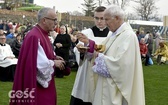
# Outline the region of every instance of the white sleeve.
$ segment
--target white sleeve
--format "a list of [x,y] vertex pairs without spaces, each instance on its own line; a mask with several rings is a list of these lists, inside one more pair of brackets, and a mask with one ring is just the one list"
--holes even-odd
[[50,80],[52,79],[52,75],[54,72],[54,67],[53,69],[54,63],[54,61],[48,59],[41,45],[40,44],[40,40],[38,43],[38,47],[37,62],[37,70],[38,68],[37,73],[37,79],[38,83],[44,87],[45,88],[47,88],[49,85]]
[[3,49],[0,45],[0,61],[3,61],[6,56],[4,54]]
[[[83,61],[80,59],[80,53],[76,47],[74,47],[73,51],[74,51],[76,58],[76,60],[79,66]],[[84,43],[79,41],[78,44],[83,44],[84,46]]]

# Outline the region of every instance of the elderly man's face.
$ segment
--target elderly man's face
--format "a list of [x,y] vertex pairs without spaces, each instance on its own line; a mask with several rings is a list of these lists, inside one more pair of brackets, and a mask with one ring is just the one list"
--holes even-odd
[[4,35],[2,36],[0,36],[0,42],[1,44],[5,44],[6,42],[6,36]]
[[54,10],[50,10],[48,14],[44,19],[46,20],[46,27],[48,31],[54,31],[55,28],[57,24],[57,16]]
[[110,16],[109,14],[105,14],[104,17],[106,24],[110,31],[115,32],[116,31],[118,27],[116,26],[118,26],[117,22],[117,18],[115,17]]

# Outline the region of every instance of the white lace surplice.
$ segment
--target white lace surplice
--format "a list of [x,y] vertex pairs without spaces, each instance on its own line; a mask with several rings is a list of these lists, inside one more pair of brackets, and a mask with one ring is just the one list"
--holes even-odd
[[52,78],[52,74],[54,73],[54,67],[53,69],[54,63],[54,61],[48,59],[41,45],[40,44],[40,40],[38,43],[38,47],[37,62],[37,69],[38,67],[37,73],[37,77],[36,75],[37,81],[38,83],[45,88],[47,88],[49,86],[49,82],[50,82]]

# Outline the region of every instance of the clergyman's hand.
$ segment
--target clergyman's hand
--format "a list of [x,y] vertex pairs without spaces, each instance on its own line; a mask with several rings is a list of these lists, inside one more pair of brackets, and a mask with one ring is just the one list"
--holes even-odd
[[65,68],[64,64],[65,66],[65,61],[63,60],[54,60],[55,66],[59,68],[60,70],[64,70]]
[[80,33],[76,33],[78,34],[76,35],[78,40],[82,42],[86,45],[90,44],[89,43],[89,40],[87,36],[82,33],[78,32]]
[[56,58],[58,60],[64,60],[62,57],[57,55]]

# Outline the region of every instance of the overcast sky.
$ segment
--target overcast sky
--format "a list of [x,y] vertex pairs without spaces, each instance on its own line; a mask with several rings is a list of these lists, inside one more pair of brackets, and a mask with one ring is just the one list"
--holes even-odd
[[[34,0],[34,3],[40,5],[47,7],[51,7],[55,6],[55,9],[59,11],[60,12],[70,12],[77,11],[82,12],[82,11],[81,7],[82,8],[81,4],[82,2],[83,4],[84,0]],[[164,16],[167,15],[168,17],[168,0],[157,0],[156,5],[159,9],[158,10],[158,14],[162,15],[160,16]],[[125,11],[127,12],[130,10]]]
[[168,16],[168,0],[158,0],[158,2],[156,2],[156,6],[160,9],[158,9],[158,13],[164,16],[164,15]]

